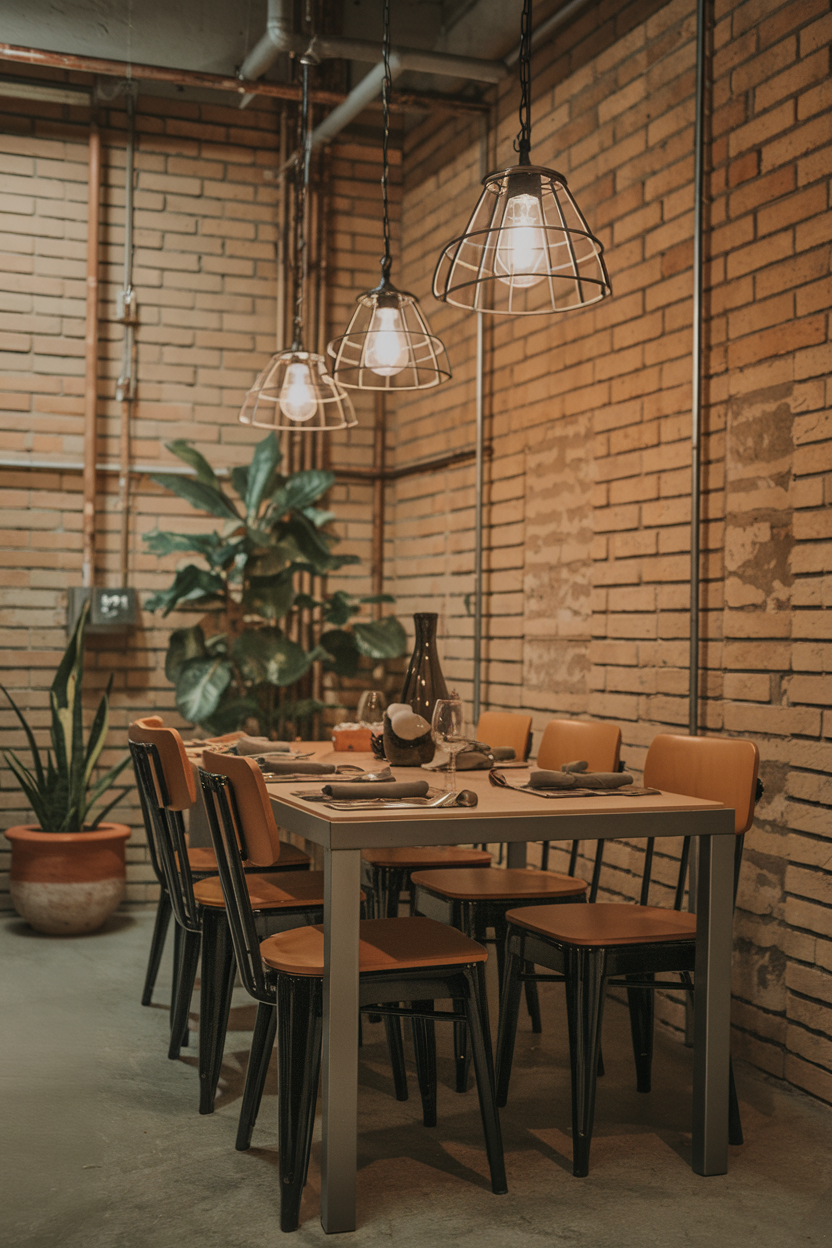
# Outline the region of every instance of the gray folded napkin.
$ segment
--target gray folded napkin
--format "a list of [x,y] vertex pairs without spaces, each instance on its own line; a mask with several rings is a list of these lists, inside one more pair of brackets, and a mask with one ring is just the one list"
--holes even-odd
[[[633,784],[633,776],[628,772],[606,773],[597,773],[585,771],[567,770],[561,771],[538,770],[530,772],[529,787],[534,788],[569,789],[574,788],[597,789],[615,789]],[[574,769],[575,764],[568,765]]]
[[236,743],[236,748],[239,755],[255,755],[269,753],[289,752],[292,748],[290,744],[282,742],[275,742],[266,737],[254,737],[242,736]]
[[328,774],[335,773],[337,769],[335,764],[298,760],[290,760],[282,761],[276,758],[267,756],[259,756],[254,759],[262,771],[278,775],[299,775]]
[[342,800],[357,799],[366,799],[378,797],[393,798],[423,797],[427,795],[429,786],[427,781],[410,781],[412,782],[348,783],[328,783],[323,786],[322,792],[330,797]]

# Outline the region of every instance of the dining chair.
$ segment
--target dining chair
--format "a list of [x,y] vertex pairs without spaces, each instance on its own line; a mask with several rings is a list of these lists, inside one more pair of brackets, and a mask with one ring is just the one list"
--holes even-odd
[[[200,1088],[199,1113],[212,1113],[220,1071],[234,979],[234,963],[215,853],[208,849],[215,873],[198,879],[188,849],[183,816],[196,802],[196,780],[178,731],[139,720],[129,726],[128,737],[143,806],[148,815],[150,831],[179,934],[175,965],[169,1058],[178,1059],[187,1028],[190,1005],[201,951],[201,981],[198,1064]],[[323,912],[323,872],[304,871],[274,872],[283,849],[276,829],[272,823],[268,854],[240,867],[254,910],[265,920],[282,927],[317,921]]]
[[[508,911],[507,957],[498,1036],[498,1103],[505,1106],[508,1095],[521,988],[529,961],[555,972],[534,978],[565,982],[572,1092],[573,1174],[580,1177],[587,1175],[596,1095],[596,1074],[605,992],[610,984],[627,988],[638,1091],[650,1092],[653,1043],[654,990],[681,986],[674,980],[656,980],[657,973],[677,973],[685,990],[694,991],[696,916],[683,909],[690,837],[683,838],[673,909],[648,906],[654,841],[647,839],[639,904],[608,903],[550,906]],[[644,786],[721,803],[735,811],[734,897],[735,901],[744,837],[752,822],[758,791],[759,750],[752,741],[734,739],[660,735],[652,741],[645,764]],[[729,1142],[742,1144],[742,1131],[732,1067],[729,1067]]]
[[[474,872],[463,870],[420,870],[411,876],[414,892],[413,911],[450,923],[484,942],[487,928],[494,928],[500,989],[503,984],[506,913],[516,907],[586,901],[588,885],[575,877],[579,842],[573,842],[568,875],[549,872],[545,867],[540,871],[487,866]],[[616,726],[605,723],[553,720],[546,725],[537,761],[540,767],[557,770],[565,763],[585,759],[593,771],[617,771],[622,733]],[[534,1033],[541,1030],[538,997],[534,979],[526,980],[526,998]],[[597,891],[603,852],[603,841],[598,841],[588,898],[594,902]],[[548,865],[548,841],[544,847],[544,861]]]
[[486,711],[481,713],[477,724],[476,739],[494,748],[500,747],[513,749],[517,760],[525,760],[530,753],[532,738],[532,716],[509,712]]
[[[296,1230],[311,1148],[322,1043],[323,925],[319,924],[260,938],[240,865],[241,856],[258,857],[271,811],[259,771],[246,759],[206,752],[200,773],[240,977],[258,1008],[237,1139],[238,1150],[249,1148],[276,1033],[278,1045],[278,1105],[281,1230]],[[416,917],[361,920],[359,930],[359,1008],[398,1024],[402,1016],[411,1018],[425,1126],[436,1124],[436,1071],[434,1021],[440,1017],[464,1021],[470,1031],[492,1190],[498,1194],[507,1191],[499,1118],[496,1107],[484,971],[485,948],[447,925]],[[454,1011],[435,1012],[435,999],[452,998]]]
[[[145,802],[142,788],[139,784],[138,789],[152,870],[160,889],[148,961],[141,999],[142,1005],[150,1006],[167,935],[172,911],[170,898],[158,854],[150,815]],[[189,847],[187,852],[190,867],[194,880],[218,872],[213,850],[208,847]],[[309,870],[311,863],[309,855],[290,843],[281,842],[281,871]],[[164,720],[158,716],[146,716],[134,722],[154,729],[164,727]],[[235,739],[240,735],[235,733],[212,739],[206,744]]]

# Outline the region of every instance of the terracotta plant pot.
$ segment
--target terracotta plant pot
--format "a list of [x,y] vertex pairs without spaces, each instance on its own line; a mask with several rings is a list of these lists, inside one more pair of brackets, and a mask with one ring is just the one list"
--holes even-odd
[[125,892],[125,843],[132,831],[125,824],[103,823],[95,830],[64,834],[44,833],[35,825],[22,825],[10,828],[4,833],[12,845],[10,895],[16,911],[35,931],[57,935],[75,935],[96,931],[120,904]]

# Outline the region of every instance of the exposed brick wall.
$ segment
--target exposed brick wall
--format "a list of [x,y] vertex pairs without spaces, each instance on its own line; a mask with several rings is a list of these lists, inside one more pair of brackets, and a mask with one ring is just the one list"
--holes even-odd
[[[269,106],[247,110],[141,95],[137,111],[134,284],[139,302],[137,392],[132,431],[132,460],[141,464],[175,463],[162,444],[174,438],[191,438],[217,467],[243,462],[262,433],[241,427],[235,418],[245,391],[276,345],[277,117]],[[3,100],[0,125],[0,453],[79,464],[83,455],[88,112]],[[65,644],[66,588],[81,584],[81,474],[0,468],[4,561],[1,621],[4,681],[39,730],[48,727],[48,686]],[[326,174],[329,319],[325,335],[341,331],[357,290],[376,284],[380,248],[379,149],[347,142],[332,149]],[[121,358],[123,328],[113,319],[123,271],[125,128],[123,104],[101,111],[103,155],[98,462],[118,462],[119,408],[114,396]],[[195,622],[193,615],[154,616],[143,611],[140,628],[116,639],[90,638],[87,658],[90,711],[112,671],[110,763],[122,754],[125,725],[137,714],[158,709],[176,724],[173,693],[162,668],[170,628]],[[168,584],[179,561],[146,554],[141,537],[155,527],[204,531],[207,522],[144,476],[132,479],[129,579],[142,596]],[[344,552],[358,554],[363,565],[343,573],[342,584],[356,592],[370,592],[371,486],[346,482],[335,486],[331,499]],[[100,475],[97,503],[96,584],[118,584],[120,507],[116,474]],[[128,849],[128,901],[141,902],[155,895],[133,794],[113,814],[135,827]],[[371,463],[373,402],[358,396],[359,429],[330,438],[330,458],[341,467]],[[4,827],[31,817],[4,766],[0,794]],[[3,745],[26,746],[12,713],[0,707]],[[7,906],[8,843],[0,843],[0,907]],[[393,189],[394,206],[400,191],[397,171]]]
[[[592,6],[534,56],[532,160],[561,170],[606,249],[615,297],[592,310],[557,318],[486,320],[488,433],[494,449],[487,470],[485,705],[532,711],[537,733],[553,714],[590,715],[621,724],[627,764],[639,771],[651,738],[659,731],[687,731],[695,6],[688,0],[661,5],[639,3]],[[713,36],[713,110],[708,144],[701,729],[750,736],[759,743],[766,792],[747,842],[736,928],[735,1049],[762,1068],[832,1102],[832,881],[830,870],[830,518],[829,336],[832,139],[829,0],[716,0]],[[478,196],[482,145],[476,122],[450,119],[413,130],[405,147],[403,221],[405,284],[425,298],[432,325],[449,346],[455,379],[438,394],[399,402],[393,434],[399,457],[416,457],[473,443],[475,317],[429,299],[430,276],[442,245],[461,230]],[[472,589],[473,470],[467,465],[430,479],[402,483],[396,490],[394,590],[403,604],[424,605],[430,595],[439,611],[445,672],[470,697],[472,631],[464,600]],[[518,91],[507,83],[492,121],[488,167],[511,165]],[[642,854],[636,846],[616,845],[609,852],[608,891],[633,897]],[[660,1008],[667,1025],[682,1026],[681,1003],[666,1000]],[[656,898],[674,877],[674,862],[662,856]]]

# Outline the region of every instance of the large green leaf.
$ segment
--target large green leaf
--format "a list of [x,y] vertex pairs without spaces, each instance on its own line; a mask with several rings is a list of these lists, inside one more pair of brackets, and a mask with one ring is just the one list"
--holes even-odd
[[296,544],[301,555],[315,570],[322,573],[332,568],[332,557],[330,553],[330,547],[325,535],[316,529],[304,516],[295,512],[286,523],[286,530]]
[[230,694],[227,690],[215,712],[201,724],[213,735],[221,735],[228,732],[236,731],[243,728],[247,719],[257,718],[260,733],[264,732],[263,712],[259,702],[253,697],[240,698]]
[[265,619],[274,620],[283,619],[292,608],[294,597],[293,577],[289,575],[269,577],[251,577],[243,596],[243,608],[246,613],[257,614]]
[[230,474],[233,487],[242,500],[245,500],[248,488],[248,474],[249,470],[247,465],[231,467]]
[[265,682],[280,686],[291,685],[305,674],[318,654],[317,649],[310,652],[304,651],[302,647],[282,635],[279,629],[272,628],[245,631],[238,637],[234,647],[234,653],[246,680],[256,683]]
[[226,567],[233,561],[240,548],[240,542],[224,542],[215,531],[208,534],[181,534],[156,530],[142,537],[150,552],[160,557],[175,553],[193,552],[203,555],[213,567]]
[[232,666],[226,658],[193,658],[182,665],[176,685],[176,705],[181,715],[191,724],[200,724],[214,713],[222,695],[232,679]]
[[324,669],[337,675],[349,678],[354,677],[358,671],[360,654],[355,638],[352,633],[341,629],[334,629],[323,633],[320,638],[319,644],[326,654],[324,661]]
[[362,654],[372,659],[387,659],[399,657],[407,651],[407,636],[402,626],[396,617],[388,616],[381,620],[364,623],[356,622],[352,627],[358,647]]
[[248,517],[253,519],[258,513],[261,503],[273,484],[274,474],[281,459],[281,453],[278,439],[273,432],[256,446],[248,472],[245,504]]
[[335,520],[336,517],[333,511],[319,509],[313,506],[302,508],[302,514],[317,528],[321,528]]
[[199,480],[172,474],[158,473],[151,476],[152,480],[186,501],[196,509],[226,520],[239,521],[240,517],[231,499],[221,491]]
[[222,576],[193,565],[188,565],[178,571],[172,585],[166,590],[160,591],[146,600],[145,606],[148,611],[162,610],[165,617],[176,607],[188,603],[199,603],[201,607],[205,599],[225,598],[225,582]]
[[45,782],[45,778],[39,750],[36,744],[33,732],[25,717],[6,688],[0,684],[0,688],[7,698],[23,728],[32,757],[35,770],[35,780],[38,786],[42,788]]
[[197,480],[219,491],[221,490],[220,483],[213,469],[201,453],[197,451],[190,441],[183,439],[179,439],[166,444],[167,449],[194,469],[196,473]]
[[206,646],[204,634],[201,626],[197,625],[192,627],[177,629],[172,632],[169,641],[168,649],[165,660],[165,674],[168,680],[176,684],[178,673],[184,663],[192,659],[206,656]]
[[325,493],[330,489],[335,479],[335,474],[329,470],[317,469],[307,469],[295,473],[285,482],[286,504],[287,508],[301,510],[312,505]]
[[325,620],[337,627],[344,626],[359,609],[353,596],[341,590],[336,590],[328,599],[325,606],[324,615]]

